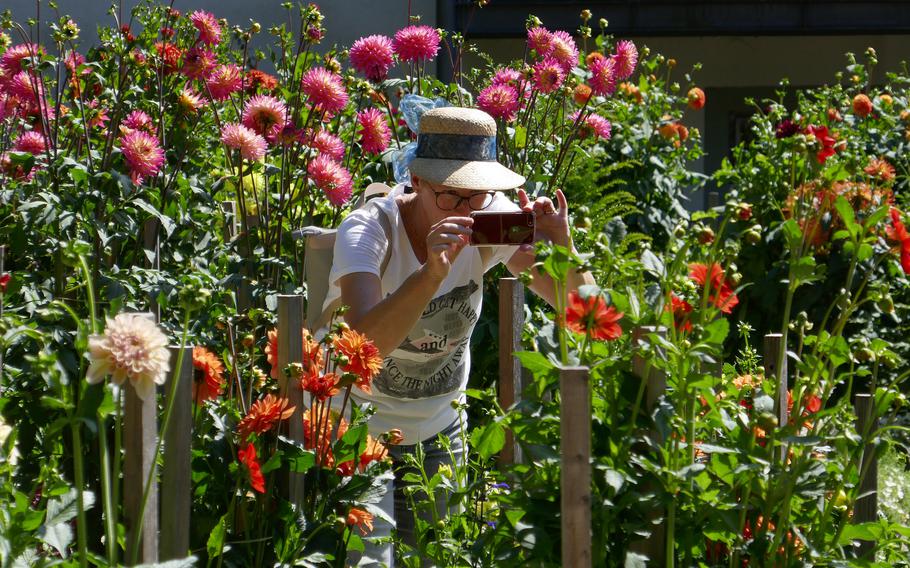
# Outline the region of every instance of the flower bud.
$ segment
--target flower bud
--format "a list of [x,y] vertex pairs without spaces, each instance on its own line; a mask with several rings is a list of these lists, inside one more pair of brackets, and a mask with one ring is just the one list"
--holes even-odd
[[875,360],[876,354],[871,348],[867,347],[863,347],[853,352],[854,359],[858,362],[871,362]]
[[592,15],[591,11],[589,9],[585,9],[581,11],[580,16],[583,22],[587,22],[591,19]]
[[608,26],[608,20],[604,18],[600,18],[599,21],[599,27],[602,28],[607,28]]
[[894,306],[893,299],[889,293],[883,296],[876,302],[878,307],[882,312],[890,314],[894,312]]
[[248,349],[252,347],[255,342],[255,337],[251,334],[247,334],[242,338],[241,343],[243,347]]
[[251,33],[256,34],[260,32],[261,30],[261,25],[257,22],[253,21],[250,28]]

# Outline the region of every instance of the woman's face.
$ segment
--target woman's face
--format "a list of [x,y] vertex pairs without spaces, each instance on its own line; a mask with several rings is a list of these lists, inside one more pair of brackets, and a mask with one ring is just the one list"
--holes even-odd
[[418,193],[418,197],[424,210],[434,222],[453,216],[469,217],[472,212],[487,208],[492,203],[496,192],[484,190],[473,190],[449,187],[429,182],[414,176],[412,185]]

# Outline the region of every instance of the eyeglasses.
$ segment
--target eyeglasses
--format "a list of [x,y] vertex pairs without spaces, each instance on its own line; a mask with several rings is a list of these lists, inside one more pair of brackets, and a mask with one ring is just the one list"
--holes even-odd
[[467,202],[471,210],[483,210],[491,205],[495,196],[496,191],[474,192],[466,197],[462,196],[455,192],[447,190],[439,191],[432,189],[436,197],[436,204],[439,209],[448,211],[457,209],[463,202]]

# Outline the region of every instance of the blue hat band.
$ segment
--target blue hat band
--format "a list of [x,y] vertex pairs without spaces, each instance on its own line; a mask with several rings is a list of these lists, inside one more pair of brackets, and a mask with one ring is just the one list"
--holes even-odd
[[418,135],[416,153],[416,158],[476,161],[496,161],[496,136],[470,135],[456,134],[431,133]]

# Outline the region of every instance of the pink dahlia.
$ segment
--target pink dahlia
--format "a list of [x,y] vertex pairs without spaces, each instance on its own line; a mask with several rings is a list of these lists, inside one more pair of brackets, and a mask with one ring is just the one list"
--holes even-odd
[[221,28],[214,15],[208,12],[198,10],[190,14],[189,18],[199,32],[199,41],[206,44],[213,45],[217,45],[221,39]]
[[[81,54],[73,50],[69,50],[64,60],[65,65],[71,74],[75,75],[78,68],[86,63],[86,58]],[[91,74],[91,69],[83,69],[80,74],[81,75]]]
[[593,61],[590,67],[592,74],[589,83],[595,95],[608,96],[614,92],[616,87],[616,76],[615,61],[611,58],[600,58]]
[[396,32],[393,42],[394,50],[402,61],[425,61],[435,58],[438,52],[441,39],[437,30],[429,26],[409,26]]
[[567,73],[578,64],[578,50],[575,42],[571,35],[564,31],[560,30],[552,33],[552,44],[551,51],[546,55],[556,59]]
[[145,132],[137,130],[120,137],[121,149],[130,172],[130,176],[137,185],[141,184],[145,176],[155,176],[160,170],[165,161],[164,150],[159,146],[157,138]]
[[37,87],[43,98],[43,85],[39,79],[25,71],[22,71],[13,75],[6,85],[6,91],[10,94],[25,102],[32,103],[37,103],[35,87]]
[[501,118],[507,121],[514,120],[519,109],[519,104],[518,93],[516,89],[508,85],[491,85],[482,91],[477,98],[477,107],[486,112],[495,118]]
[[535,88],[542,93],[549,93],[558,89],[562,84],[565,79],[566,74],[558,61],[555,58],[549,57],[540,61],[533,66],[533,79]]
[[348,101],[348,96],[344,88],[341,76],[321,67],[315,67],[306,72],[301,79],[301,89],[308,97],[313,105],[318,107],[328,113],[333,114],[343,109]]
[[221,131],[221,140],[228,147],[239,150],[242,158],[249,160],[259,160],[265,155],[267,148],[267,144],[265,139],[254,131],[244,125],[233,123],[229,123],[224,126]]
[[241,89],[241,82],[240,68],[232,64],[230,65],[220,65],[215,68],[206,80],[206,85],[213,99],[220,101],[226,100],[233,93]]
[[20,135],[15,144],[14,149],[21,152],[27,152],[36,156],[45,152],[47,148],[46,138],[40,133],[36,131],[27,131]]
[[349,53],[350,61],[353,67],[372,81],[380,81],[386,78],[387,74],[393,63],[393,55],[392,40],[385,35],[371,35],[358,39],[352,46]]
[[323,154],[337,161],[341,161],[344,155],[345,149],[344,142],[338,137],[326,130],[320,129],[307,141],[307,145],[315,149],[321,154]]
[[361,127],[359,131],[361,145],[364,151],[369,154],[379,154],[387,148],[391,139],[391,131],[385,116],[380,110],[374,108],[370,108],[357,113],[357,120]]
[[187,114],[195,114],[204,104],[202,99],[196,92],[189,88],[184,87],[177,99],[177,103],[180,110]]
[[190,79],[205,79],[217,63],[215,54],[210,50],[199,47],[193,47],[186,51],[184,56],[184,60],[181,71],[184,75]]
[[611,57],[614,61],[616,75],[619,80],[623,80],[628,78],[633,74],[637,64],[638,58],[638,51],[633,42],[626,40],[621,40],[616,47],[616,53]]
[[334,205],[339,206],[343,205],[350,199],[353,185],[351,175],[344,167],[327,155],[321,154],[310,162],[307,170],[316,187],[323,191],[330,202]]
[[244,109],[241,123],[261,135],[267,137],[276,133],[287,122],[287,112],[285,104],[276,98],[269,95],[256,95],[249,99]]
[[0,120],[3,120],[9,117],[13,117],[17,114],[20,102],[16,97],[2,92],[2,86],[0,86]]
[[4,69],[11,75],[24,70],[22,63],[24,59],[40,55],[44,55],[45,51],[43,47],[37,44],[29,43],[23,43],[11,47],[4,52],[0,58],[0,66]]
[[506,67],[498,69],[491,80],[491,85],[500,85],[505,84],[517,88],[520,82],[522,82],[523,78],[520,72],[515,69]]
[[150,116],[141,110],[132,110],[121,123],[120,128],[122,135],[136,130],[143,131],[153,136],[157,136],[157,130]]
[[538,56],[543,57],[549,54],[552,48],[553,40],[553,34],[548,30],[542,27],[535,27],[528,30],[527,39],[527,44],[528,48],[536,52]]
[[[584,117],[583,123],[579,125],[579,138],[585,138],[592,134],[597,138],[608,140],[611,138],[612,125],[607,119],[597,114],[592,113]],[[569,118],[573,123],[578,119],[579,111],[575,111]]]

